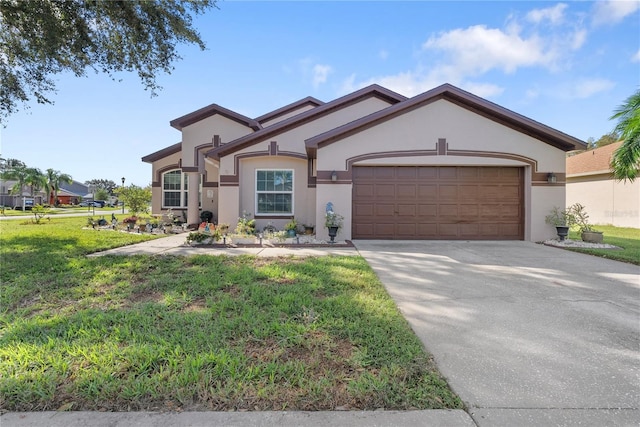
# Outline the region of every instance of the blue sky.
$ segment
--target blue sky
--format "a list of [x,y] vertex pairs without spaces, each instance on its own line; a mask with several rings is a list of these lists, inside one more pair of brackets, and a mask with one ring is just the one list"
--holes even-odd
[[33,167],[58,169],[82,182],[96,178],[119,182],[123,175],[128,183],[145,186],[151,182],[151,166],[140,161],[141,157],[180,141],[180,133],[169,126],[169,121],[214,102],[252,118],[309,95],[327,101],[374,82],[410,97],[447,82],[580,139],[597,138],[613,129],[614,123],[608,119],[615,108],[640,87],[640,1],[556,2],[547,1],[445,2],[428,1],[398,2],[252,2],[226,1],[194,21],[208,47],[205,52],[190,46],[181,46],[182,61],[177,62],[171,75],[163,75],[158,82],[164,87],[157,97],[150,97],[134,74],[118,74],[119,83],[90,71],[86,78],[59,75],[55,105],[30,104],[30,108],[9,117],[6,128],[0,130],[0,156],[18,159]]

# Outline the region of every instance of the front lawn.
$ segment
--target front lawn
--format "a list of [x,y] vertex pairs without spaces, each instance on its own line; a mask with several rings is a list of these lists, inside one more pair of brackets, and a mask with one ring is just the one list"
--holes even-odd
[[81,230],[85,218],[55,218],[43,225],[21,225],[19,221],[0,221],[0,409],[5,410],[289,410],[462,408],[462,403],[447,386],[424,349],[366,262],[361,257],[280,258],[230,257],[114,256],[87,258],[88,253],[149,237],[134,234]]
[[[572,248],[569,250],[585,253],[616,260],[640,265],[640,229],[619,227],[602,225],[595,225],[595,230],[603,232],[604,242],[621,248],[621,250],[603,249]],[[580,232],[571,230],[569,236],[573,240],[581,240]]]

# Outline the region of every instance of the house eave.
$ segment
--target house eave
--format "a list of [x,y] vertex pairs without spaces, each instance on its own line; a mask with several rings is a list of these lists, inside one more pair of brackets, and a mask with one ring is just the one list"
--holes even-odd
[[212,104],[202,108],[186,115],[170,121],[170,125],[174,128],[181,131],[183,128],[217,114],[248,127],[255,131],[261,129],[261,125],[255,120],[216,104]]
[[313,153],[313,150],[332,143],[423,106],[443,99],[482,116],[540,140],[564,151],[569,151],[586,148],[586,144],[582,141],[491,102],[483,99],[449,84],[445,84],[431,90],[347,124],[310,138],[305,141],[308,153]]
[[141,158],[142,161],[148,163],[152,163],[173,154],[180,152],[182,146],[182,142],[180,142],[175,144],[155,152],[145,156]]
[[247,147],[253,144],[290,130],[351,105],[355,104],[365,99],[376,97],[392,104],[396,104],[405,100],[408,98],[380,86],[374,84],[315,108],[304,112],[262,129],[254,133],[244,136],[219,147],[209,150],[205,155],[216,159]]

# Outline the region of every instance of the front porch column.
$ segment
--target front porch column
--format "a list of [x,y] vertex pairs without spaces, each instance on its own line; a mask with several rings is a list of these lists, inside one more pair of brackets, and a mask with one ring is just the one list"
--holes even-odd
[[200,176],[199,172],[187,172],[188,182],[188,193],[187,216],[187,223],[191,225],[192,224],[199,224],[200,220],[199,205],[199,194]]

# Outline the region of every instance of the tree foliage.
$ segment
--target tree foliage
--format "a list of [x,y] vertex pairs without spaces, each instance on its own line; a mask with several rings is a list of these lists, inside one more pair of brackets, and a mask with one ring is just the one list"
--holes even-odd
[[99,189],[104,190],[110,194],[114,194],[113,193],[117,186],[115,182],[111,180],[103,179],[94,179],[85,181],[85,185]]
[[623,141],[622,145],[614,152],[611,163],[614,176],[617,180],[628,180],[632,182],[636,179],[640,168],[640,89],[633,94],[620,106],[616,109],[614,114],[610,119],[618,120],[615,130]]
[[54,204],[57,204],[58,196],[58,192],[62,183],[66,183],[71,184],[73,181],[72,177],[69,175],[53,169],[49,167],[46,172],[47,188],[47,203],[50,203],[52,193],[54,197]]
[[145,87],[154,95],[160,87],[155,83],[159,73],[170,73],[173,69],[172,64],[180,58],[175,48],[178,43],[195,44],[204,50],[205,46],[197,31],[192,26],[192,15],[198,15],[216,4],[216,0],[0,0],[0,111],[0,123],[18,109],[18,103],[25,103],[34,97],[38,103],[52,103],[49,93],[55,90],[54,75],[65,72],[71,72],[77,76],[84,76],[89,69],[107,74],[113,78],[115,73],[136,71]]
[[150,188],[142,188],[132,184],[128,187],[121,187],[116,189],[115,191],[118,196],[125,204],[129,209],[129,211],[135,215],[139,213],[147,213],[152,199],[152,192]]

